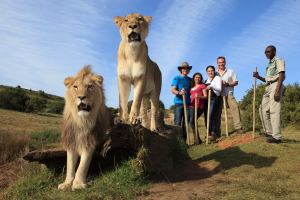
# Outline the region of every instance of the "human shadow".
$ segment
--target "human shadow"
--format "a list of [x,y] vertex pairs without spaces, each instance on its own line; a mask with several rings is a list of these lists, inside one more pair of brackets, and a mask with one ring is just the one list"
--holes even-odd
[[[269,167],[275,162],[278,157],[270,156],[272,157],[263,156],[253,153],[247,153],[241,150],[238,146],[230,148],[223,150],[219,150],[215,152],[195,160],[189,160],[179,166],[175,167],[172,171],[163,173],[162,177],[156,176],[153,182],[159,182],[163,181],[171,183],[181,182],[186,181],[199,180],[209,178],[216,174],[220,173],[220,172],[239,167],[245,165],[251,165],[257,168],[264,168]],[[208,161],[215,161],[216,163],[212,164],[208,167],[209,164],[201,165],[203,163]]]

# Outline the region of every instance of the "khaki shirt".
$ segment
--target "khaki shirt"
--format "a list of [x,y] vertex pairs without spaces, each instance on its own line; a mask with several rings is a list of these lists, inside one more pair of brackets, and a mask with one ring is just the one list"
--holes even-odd
[[[266,79],[265,77],[266,82],[274,81],[278,79],[280,71],[281,72],[285,72],[285,62],[284,59],[279,58],[276,56],[274,56],[272,60],[270,60],[266,69]],[[285,78],[285,73],[284,74],[284,80]]]

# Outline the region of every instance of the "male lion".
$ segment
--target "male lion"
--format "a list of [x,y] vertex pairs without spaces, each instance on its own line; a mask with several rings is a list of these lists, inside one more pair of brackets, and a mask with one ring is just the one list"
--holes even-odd
[[[105,99],[103,89],[102,87],[103,77],[92,72],[90,66],[86,66],[77,73],[76,77],[69,77],[64,80],[64,84],[68,89],[65,94],[65,106],[63,114],[62,143],[67,152],[67,173],[65,182],[59,185],[57,189],[63,189],[72,187],[73,190],[87,187],[86,182],[86,177],[92,158],[95,148],[104,144],[106,137],[106,130],[113,126],[112,120],[113,116],[105,105]],[[75,168],[80,155],[80,162],[75,175]]]
[[134,86],[134,98],[129,117],[132,124],[137,124],[142,116],[142,126],[146,120],[147,122],[147,111],[149,98],[151,102],[151,123],[150,130],[157,131],[156,118],[159,105],[159,99],[161,88],[162,79],[160,70],[157,64],[150,59],[148,55],[148,48],[145,40],[148,34],[149,27],[152,17],[150,16],[144,17],[138,13],[126,15],[124,18],[120,17],[114,17],[114,22],[120,29],[121,40],[118,52],[118,83],[120,102],[120,113],[121,119],[125,124],[128,119],[128,109],[127,107],[131,84]]

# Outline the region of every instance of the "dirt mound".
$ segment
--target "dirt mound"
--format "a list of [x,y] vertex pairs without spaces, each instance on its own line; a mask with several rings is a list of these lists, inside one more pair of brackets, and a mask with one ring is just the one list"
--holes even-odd
[[225,138],[225,139],[218,142],[218,148],[221,150],[237,146],[241,144],[253,143],[256,142],[262,138],[263,137],[255,135],[254,140],[252,134],[248,133],[249,134],[234,134],[229,137],[230,138]]

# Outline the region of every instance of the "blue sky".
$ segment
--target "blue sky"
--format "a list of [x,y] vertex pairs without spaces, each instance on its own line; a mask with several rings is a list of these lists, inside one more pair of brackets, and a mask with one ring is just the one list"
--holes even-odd
[[235,89],[235,97],[239,102],[253,85],[252,72],[256,66],[263,77],[267,63],[264,53],[265,48],[269,45],[275,45],[277,49],[277,55],[286,60],[286,77],[285,84],[292,84],[298,81],[300,70],[297,66],[300,53],[300,0],[208,0],[191,0],[187,1],[177,0],[81,0],[53,0],[49,1],[39,0],[0,0],[0,85],[19,86],[34,90],[42,90],[48,93],[60,96],[64,96],[66,89],[63,83],[64,78],[75,75],[84,65],[89,64],[93,66],[93,71],[103,76],[105,92],[107,100],[106,104],[110,107],[119,107],[117,83],[117,52],[120,40],[119,30],[112,20],[116,16],[123,17],[130,13],[139,13],[145,16],[153,16],[147,41],[150,58],[158,64],[163,74],[163,84],[160,98],[168,109],[172,105],[174,96],[171,92],[171,84],[173,77],[179,74],[177,68],[184,60],[194,67],[189,75],[199,72],[206,78],[205,68],[209,65],[217,66],[216,61],[217,56],[225,56],[227,60],[227,68],[232,69],[236,72],[239,82]]

